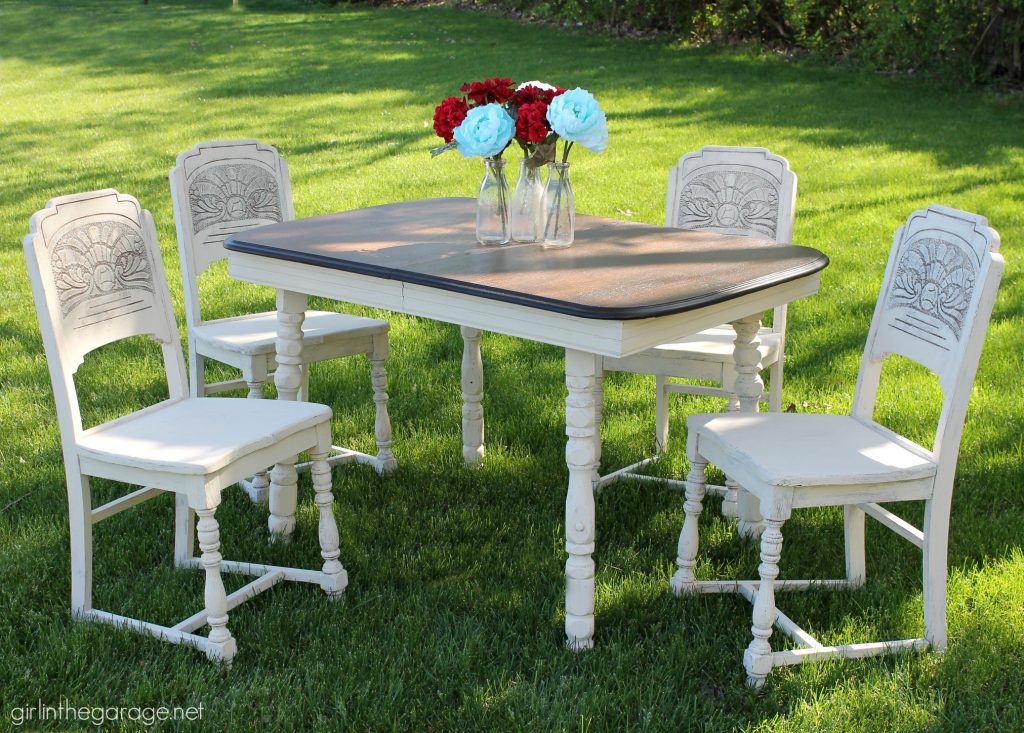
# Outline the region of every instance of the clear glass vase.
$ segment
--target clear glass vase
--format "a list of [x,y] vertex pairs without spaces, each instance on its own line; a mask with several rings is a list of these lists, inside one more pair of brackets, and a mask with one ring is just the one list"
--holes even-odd
[[569,164],[565,162],[554,162],[549,164],[549,171],[545,194],[545,220],[542,247],[547,248],[562,248],[572,246],[574,239],[575,217],[575,203],[569,177]]
[[528,243],[540,242],[543,238],[544,186],[540,167],[528,165],[527,158],[521,159],[519,178],[513,191],[510,217],[511,237],[514,241]]
[[477,241],[483,245],[500,245],[510,242],[509,213],[509,192],[504,173],[505,160],[497,157],[484,158],[485,166],[485,174],[480,189],[477,201],[476,232]]

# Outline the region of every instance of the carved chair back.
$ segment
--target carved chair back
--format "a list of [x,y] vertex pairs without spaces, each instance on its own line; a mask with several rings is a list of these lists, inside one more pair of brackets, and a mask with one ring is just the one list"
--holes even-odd
[[274,147],[250,139],[240,140],[204,142],[180,154],[170,174],[170,183],[181,261],[187,323],[192,326],[202,323],[198,284],[200,276],[214,263],[226,258],[227,252],[222,246],[225,238],[236,232],[256,226],[295,219],[288,165]]
[[73,376],[89,352],[109,343],[133,336],[150,335],[161,345],[170,399],[181,399],[188,393],[182,351],[152,216],[133,197],[108,189],[54,198],[32,216],[23,244],[54,393],[60,427],[66,451],[74,444],[83,429]]
[[937,375],[944,397],[932,452],[939,465],[935,491],[951,491],[967,407],[1003,266],[999,237],[984,217],[937,205],[912,214],[904,225],[897,230],[863,356],[854,399],[853,415],[864,422],[872,421],[882,367],[888,355],[897,354],[912,360]]
[[[666,227],[752,237],[790,244],[793,234],[797,180],[786,159],[770,153],[767,149],[755,147],[704,146],[700,151],[684,155],[669,173],[665,221]],[[773,330],[781,333],[785,330],[786,306],[774,309]]]

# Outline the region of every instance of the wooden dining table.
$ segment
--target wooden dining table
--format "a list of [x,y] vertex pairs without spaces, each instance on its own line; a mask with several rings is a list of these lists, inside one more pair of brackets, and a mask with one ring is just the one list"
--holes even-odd
[[[828,258],[816,249],[739,236],[680,230],[578,214],[573,247],[546,250],[537,244],[479,245],[474,236],[475,199],[441,198],[401,202],[262,226],[238,232],[225,241],[231,277],[277,288],[278,330],[275,381],[280,399],[297,399],[301,380],[302,323],[310,294],[460,325],[463,338],[463,455],[467,463],[479,462],[484,456],[480,335],[486,330],[565,348],[566,420],[568,481],[565,508],[566,565],[565,634],[572,649],[585,649],[593,646],[596,542],[594,486],[601,451],[599,383],[602,357],[623,357],[727,322],[735,328],[736,393],[741,411],[757,411],[762,391],[757,333],[763,311],[817,292]],[[271,510],[295,503],[274,501],[281,484],[294,491],[294,464],[278,464],[271,475]]]

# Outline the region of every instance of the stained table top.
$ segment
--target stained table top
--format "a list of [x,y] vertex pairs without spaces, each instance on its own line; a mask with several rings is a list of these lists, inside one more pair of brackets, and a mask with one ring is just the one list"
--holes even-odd
[[712,305],[819,272],[827,266],[828,258],[816,249],[739,236],[674,229],[577,214],[575,242],[570,248],[545,250],[536,244],[479,245],[474,236],[476,200],[467,198],[439,198],[396,203],[263,226],[236,233],[225,241],[226,249],[447,290],[587,318],[628,320],[673,314]]

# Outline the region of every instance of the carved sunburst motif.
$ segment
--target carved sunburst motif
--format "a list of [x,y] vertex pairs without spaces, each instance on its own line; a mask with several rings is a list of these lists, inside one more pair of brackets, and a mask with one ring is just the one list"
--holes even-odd
[[888,306],[903,307],[931,317],[948,328],[959,339],[969,306],[976,281],[976,272],[972,261],[962,249],[954,244],[938,239],[925,237],[909,243],[903,253],[894,278]]
[[189,186],[189,200],[195,234],[215,224],[240,220],[257,219],[279,222],[282,218],[277,181],[265,168],[249,163],[232,163],[205,169]]
[[67,232],[59,239],[51,252],[51,264],[62,311],[65,316],[81,303],[92,298],[129,290],[143,290],[153,294],[154,290],[152,271],[141,232],[126,223],[118,221],[104,221],[79,226]]
[[769,238],[775,238],[779,212],[779,195],[777,185],[766,177],[750,171],[711,171],[696,175],[687,181],[681,193],[679,205],[679,227],[687,229],[717,229],[740,230],[761,234]]

